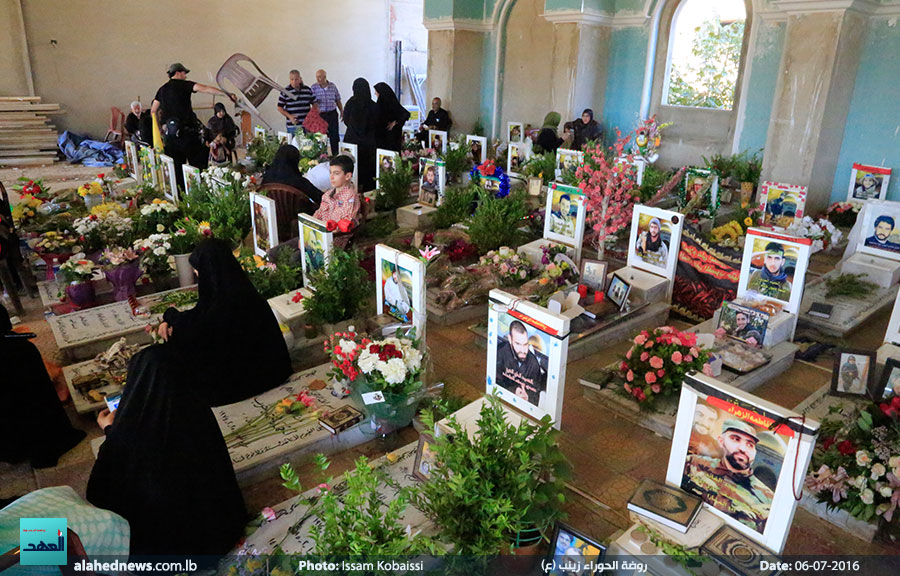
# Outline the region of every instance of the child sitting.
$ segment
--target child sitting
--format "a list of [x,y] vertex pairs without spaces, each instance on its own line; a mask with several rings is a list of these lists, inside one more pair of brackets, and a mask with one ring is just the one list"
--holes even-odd
[[320,206],[313,216],[318,219],[326,222],[329,230],[338,229],[341,233],[346,233],[357,226],[360,207],[360,201],[356,189],[352,182],[354,167],[353,159],[346,155],[338,155],[330,160],[330,181],[332,188],[323,194]]

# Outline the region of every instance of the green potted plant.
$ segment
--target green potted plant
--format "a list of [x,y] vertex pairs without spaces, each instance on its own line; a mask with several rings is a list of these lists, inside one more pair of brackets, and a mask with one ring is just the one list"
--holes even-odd
[[493,192],[478,189],[479,204],[468,223],[468,228],[471,241],[477,246],[480,255],[503,246],[517,246],[520,234],[518,230],[527,214],[524,192],[520,190],[512,193],[503,198],[497,198]]
[[269,166],[273,160],[276,152],[281,145],[276,135],[268,135],[261,136],[255,136],[247,148],[247,156],[255,161],[257,168],[263,169]]
[[734,177],[740,182],[741,192],[741,204],[752,202],[754,190],[761,176],[762,162],[762,158],[759,151],[751,155],[746,150],[738,155],[734,167]]
[[[364,455],[355,461],[355,468],[343,475],[342,483],[345,487],[339,492],[332,489],[334,479],[330,478],[316,487],[315,493],[304,500],[310,506],[308,515],[320,520],[311,525],[309,533],[314,544],[313,555],[327,559],[340,558],[411,556],[421,554],[440,554],[441,550],[432,539],[419,533],[411,534],[401,520],[411,500],[415,488],[398,486],[381,468],[372,466]],[[305,493],[291,464],[284,464],[280,470],[284,486],[301,494]],[[317,466],[324,472],[330,464],[320,453],[316,458]],[[389,491],[389,502],[384,502]]]
[[410,198],[410,190],[413,180],[412,168],[410,162],[395,159],[394,167],[384,169],[380,172],[377,185],[378,189],[375,198],[375,210],[379,212],[393,210],[403,205]]
[[471,185],[462,187],[456,186],[451,186],[446,189],[443,201],[432,215],[432,224],[437,230],[449,228],[456,223],[464,221],[471,216],[473,206],[477,197],[478,185]]
[[447,183],[459,183],[464,172],[466,172],[469,166],[469,161],[467,155],[468,150],[465,144],[465,136],[460,136],[455,143],[456,148],[449,146],[446,152],[443,156],[447,178]]
[[361,255],[358,251],[348,251],[335,247],[324,270],[314,274],[311,282],[315,289],[312,295],[302,301],[311,323],[323,326],[328,334],[341,331],[335,324],[340,323],[349,323],[357,314],[371,293],[371,286],[365,270],[359,266]]
[[546,153],[535,155],[527,161],[524,167],[524,172],[527,177],[532,178],[541,178],[543,186],[549,186],[555,177],[556,163],[556,154],[553,152],[546,152]]
[[247,254],[241,257],[240,262],[253,285],[263,298],[268,299],[285,294],[300,287],[302,283],[302,267],[299,263],[295,264],[291,262],[291,255],[289,251],[281,250],[274,262],[267,261],[257,255]]
[[[449,431],[436,437],[431,447],[438,463],[414,500],[414,505],[441,528],[441,538],[453,545],[455,554],[478,556],[499,554],[534,543],[542,537],[547,538],[556,521],[563,518],[564,486],[572,467],[557,445],[559,434],[547,416],[536,424],[523,418],[517,426],[507,422],[506,412],[498,398],[491,396],[486,399],[477,422],[478,429],[471,437],[452,415],[449,420]],[[428,429],[435,429],[430,413],[424,412],[422,421]]]

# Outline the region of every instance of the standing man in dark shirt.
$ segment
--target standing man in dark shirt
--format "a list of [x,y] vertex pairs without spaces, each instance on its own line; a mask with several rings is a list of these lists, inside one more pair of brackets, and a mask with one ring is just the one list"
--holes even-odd
[[[168,69],[169,81],[158,89],[151,107],[151,113],[155,116],[163,134],[165,153],[174,159],[175,165],[179,166],[187,162],[196,167],[204,169],[208,166],[208,151],[202,141],[202,125],[193,111],[191,101],[192,93],[198,92],[235,98],[218,88],[197,83],[186,79],[189,70],[180,63],[174,63]],[[178,169],[176,173],[179,186],[184,186],[182,170]]]
[[[304,84],[299,71],[295,69],[289,72],[289,84],[279,96],[277,107],[278,112],[286,118],[286,131],[292,135],[302,125],[316,99],[310,87]],[[293,98],[286,96],[284,92],[289,93]]]
[[506,342],[500,344],[497,353],[496,384],[513,393],[520,398],[535,406],[539,406],[541,393],[546,390],[546,375],[537,357],[530,347],[526,326],[520,320],[514,320],[510,323]]
[[441,107],[442,103],[441,98],[435,97],[432,102],[432,108],[429,112],[424,123],[420,127],[417,135],[420,141],[426,142],[429,130],[449,131],[452,125],[452,120],[450,119],[449,112]]

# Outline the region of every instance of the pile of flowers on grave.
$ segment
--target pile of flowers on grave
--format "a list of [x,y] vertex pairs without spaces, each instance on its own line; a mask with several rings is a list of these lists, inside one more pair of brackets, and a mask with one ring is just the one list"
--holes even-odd
[[661,398],[676,398],[680,393],[681,385],[685,374],[691,371],[702,371],[708,360],[708,352],[697,345],[697,334],[681,332],[670,326],[663,326],[650,331],[644,330],[633,339],[632,346],[623,357],[618,368],[619,375],[623,381],[624,392],[638,402],[642,409],[654,409]]
[[826,211],[826,217],[830,222],[836,226],[847,228],[851,228],[855,223],[862,205],[860,202],[835,202],[828,207]]
[[787,233],[799,237],[812,239],[811,252],[814,253],[830,249],[839,243],[843,237],[843,232],[830,221],[824,218],[814,219],[809,216],[805,216],[799,220],[795,220],[794,224],[787,228]]
[[820,502],[826,503],[829,508],[843,510],[861,520],[891,523],[900,504],[900,396],[891,395],[886,398],[867,402],[852,410],[843,405],[844,412],[836,411],[833,417],[826,417],[819,428],[819,439],[805,484]]

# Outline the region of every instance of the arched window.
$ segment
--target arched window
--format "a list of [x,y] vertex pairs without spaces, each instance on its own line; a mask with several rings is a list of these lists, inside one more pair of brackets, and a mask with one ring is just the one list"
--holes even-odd
[[741,64],[741,59],[747,15],[744,0],[683,0],[678,6],[671,20],[662,99],[663,105],[731,110],[735,102],[735,95]]

